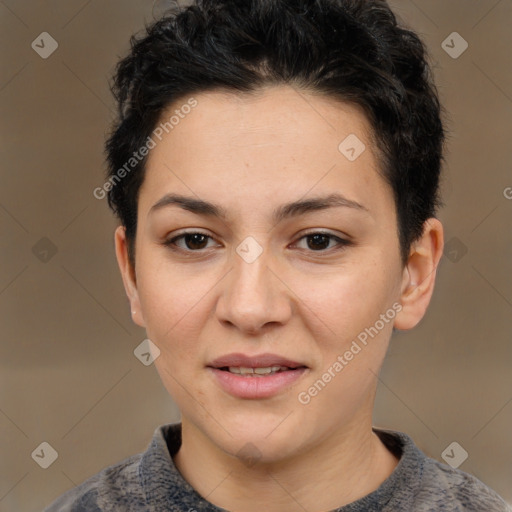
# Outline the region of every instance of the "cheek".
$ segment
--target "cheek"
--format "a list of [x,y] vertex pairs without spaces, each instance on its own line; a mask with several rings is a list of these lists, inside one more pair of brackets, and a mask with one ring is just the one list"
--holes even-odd
[[[347,272],[331,278],[316,287],[315,293],[309,292],[302,312],[307,311],[310,319],[309,329],[313,334],[315,344],[319,356],[314,374],[301,390],[302,394],[298,398],[302,405],[307,398],[312,415],[322,417],[335,408],[340,409],[339,416],[348,417],[355,412],[355,407],[368,397],[375,384],[375,377],[378,373],[386,352],[392,329],[395,312],[391,307],[393,301],[390,292],[393,288],[392,280],[382,278],[384,274],[380,272]],[[301,293],[308,294],[306,282]],[[389,315],[384,321],[380,319],[387,311]]]
[[315,278],[306,279],[301,282],[297,282],[295,289],[298,295],[307,307],[310,317],[318,319],[318,323],[326,333],[328,338],[332,338],[336,344],[345,343],[355,338],[361,331],[370,326],[392,305],[395,293],[396,284],[391,272],[385,272],[382,266],[374,262],[344,267],[323,279]]
[[194,264],[182,265],[173,265],[160,249],[147,248],[146,251],[141,250],[137,275],[137,286],[140,300],[147,326],[160,335],[180,329],[185,325],[189,316],[194,316],[201,307],[201,301],[205,299],[213,284],[209,278],[211,272],[204,271]]
[[186,404],[192,394],[198,400],[202,393],[201,389],[190,376],[201,363],[203,356],[197,343],[203,323],[202,316],[207,300],[206,294],[209,288],[200,278],[192,282],[173,272],[160,266],[158,271],[149,271],[141,275],[138,287],[140,299],[146,325],[147,336],[160,348],[160,355],[155,361],[155,366],[165,388],[182,409],[187,410]]
[[166,360],[173,367],[175,361],[191,358],[195,339],[202,323],[197,319],[205,303],[206,295],[210,287],[201,279],[190,280],[163,265],[148,265],[138,275],[138,293],[148,336],[161,350],[161,359]]

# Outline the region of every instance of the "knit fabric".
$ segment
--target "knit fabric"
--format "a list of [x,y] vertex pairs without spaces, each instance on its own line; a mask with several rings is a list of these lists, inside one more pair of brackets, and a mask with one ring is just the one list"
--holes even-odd
[[[75,488],[68,491],[42,512],[227,512],[202,498],[179,472],[171,458],[181,447],[181,423],[162,425],[156,429],[151,442],[145,452],[133,456],[103,470]],[[356,501],[331,512],[512,512],[512,508],[492,490],[472,475],[450,467],[426,456],[414,443],[410,437],[404,433],[374,428],[375,432],[389,449],[399,457],[399,462],[393,472],[375,491]],[[259,509],[265,510],[264,498]]]

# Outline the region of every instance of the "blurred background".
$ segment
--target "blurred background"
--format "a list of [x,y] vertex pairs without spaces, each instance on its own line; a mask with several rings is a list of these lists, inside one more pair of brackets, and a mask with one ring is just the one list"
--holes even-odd
[[[179,420],[179,411],[161,384],[153,365],[145,366],[133,353],[146,336],[144,331],[133,324],[114,255],[113,234],[116,223],[104,200],[95,199],[93,190],[104,183],[103,141],[113,118],[114,107],[107,84],[116,62],[128,49],[129,38],[171,6],[171,2],[130,0],[102,2],[95,0],[0,0],[0,40],[4,46],[0,75],[1,182],[0,191],[0,307],[1,329],[0,360],[0,512],[38,512],[62,493],[109,465],[145,449],[158,425]],[[429,48],[449,132],[440,217],[445,226],[446,244],[433,301],[425,318],[414,331],[395,333],[380,379],[374,421],[376,426],[407,432],[426,454],[443,462],[443,453],[456,454],[462,470],[475,475],[512,503],[512,146],[510,142],[512,123],[512,2],[508,0],[398,0],[390,2],[397,15],[424,38]]]

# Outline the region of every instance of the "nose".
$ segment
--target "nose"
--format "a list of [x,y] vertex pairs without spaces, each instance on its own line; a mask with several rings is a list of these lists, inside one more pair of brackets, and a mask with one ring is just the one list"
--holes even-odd
[[283,277],[279,275],[279,270],[268,248],[264,248],[256,259],[244,258],[243,252],[233,252],[233,265],[231,270],[223,280],[219,283],[222,288],[217,302],[216,313],[220,322],[232,328],[236,327],[242,332],[249,334],[260,334],[266,332],[270,325],[285,325],[291,316],[293,307],[292,293],[284,281]]

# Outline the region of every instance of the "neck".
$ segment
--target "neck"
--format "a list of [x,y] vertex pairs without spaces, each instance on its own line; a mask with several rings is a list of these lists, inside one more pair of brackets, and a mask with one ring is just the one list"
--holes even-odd
[[315,445],[287,459],[265,463],[245,464],[217,447],[196,426],[182,418],[182,444],[174,459],[175,465],[183,476],[201,496],[218,507],[239,512],[260,512],[263,505],[267,512],[280,512],[284,510],[306,510],[313,511],[332,510],[357,500],[377,489],[384,480],[390,476],[398,461],[388,450],[372,430],[370,417],[363,425],[356,421],[331,433]]

